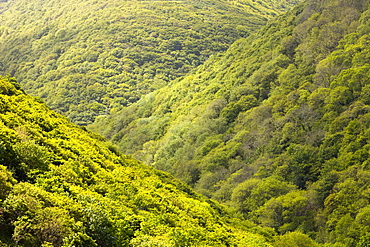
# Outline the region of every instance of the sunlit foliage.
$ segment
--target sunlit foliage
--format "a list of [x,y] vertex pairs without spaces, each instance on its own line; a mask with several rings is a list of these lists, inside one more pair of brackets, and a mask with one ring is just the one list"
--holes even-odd
[[230,210],[192,191],[190,187],[165,173],[158,171],[120,153],[102,137],[73,124],[66,118],[50,110],[39,100],[25,94],[13,78],[0,77],[0,238],[0,246],[108,246],[182,246],[270,246],[267,241],[271,242],[272,233],[256,227],[253,223],[243,220],[237,220]]
[[307,236],[326,246],[366,246],[369,242],[369,148],[370,113],[369,88],[369,61],[370,13],[368,1],[323,0],[306,2],[270,23],[258,33],[237,41],[223,54],[211,59],[183,79],[146,96],[135,104],[110,117],[98,119],[91,129],[98,130],[117,144],[121,150],[155,167],[169,172],[193,186],[197,191],[235,207],[247,218],[261,225],[274,228],[277,233],[286,235],[276,238],[276,246],[317,246]]
[[205,61],[211,55],[225,50],[238,38],[248,36],[250,32],[260,27],[270,19],[292,6],[298,0],[273,1],[269,0],[257,1],[252,0],[232,1],[215,0],[165,1],[83,0],[79,1],[71,0],[13,0],[0,2],[0,73],[15,75],[27,92],[40,97],[52,108],[62,113],[80,125],[85,125],[92,122],[96,116],[114,113],[136,101],[143,95],[166,85],[172,80],[182,76]]

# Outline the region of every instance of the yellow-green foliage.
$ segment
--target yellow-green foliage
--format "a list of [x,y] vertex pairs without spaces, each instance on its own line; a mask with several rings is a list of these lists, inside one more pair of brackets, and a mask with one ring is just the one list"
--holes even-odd
[[41,0],[18,0],[16,1],[0,1],[0,72],[16,76],[27,92],[43,98],[51,108],[63,113],[76,123],[84,125],[93,121],[96,116],[113,113],[136,101],[143,95],[166,85],[169,81],[184,75],[193,68],[204,62],[210,55],[227,49],[230,44],[238,38],[248,36],[250,32],[262,26],[268,20],[295,4],[298,0],[272,1],[268,0],[258,1],[247,0],[237,1],[210,0],[202,1],[195,0],[187,1],[134,1],[114,0],[106,1],[80,0],[47,1]]
[[150,94],[131,106],[112,116],[98,119],[91,129],[98,130],[116,143],[121,150],[155,167],[170,172],[193,186],[197,191],[236,207],[247,218],[257,223],[274,228],[278,233],[287,235],[275,238],[277,246],[316,246],[304,233],[327,246],[367,246],[369,237],[369,178],[370,138],[369,61],[370,13],[368,1],[362,0],[349,1],[339,0],[313,1],[309,0],[270,23],[258,33],[235,42],[224,54],[213,58],[184,78]]
[[[253,223],[236,219],[226,208],[193,192],[188,186],[165,173],[144,165],[133,159],[121,154],[103,138],[71,123],[68,119],[50,110],[39,100],[23,93],[14,79],[0,77],[0,83],[3,88],[0,98],[1,108],[0,117],[0,246],[9,246],[158,246],[269,246],[265,237],[271,237],[271,233],[265,234],[263,230],[258,230]],[[264,233],[263,237],[256,232]]]

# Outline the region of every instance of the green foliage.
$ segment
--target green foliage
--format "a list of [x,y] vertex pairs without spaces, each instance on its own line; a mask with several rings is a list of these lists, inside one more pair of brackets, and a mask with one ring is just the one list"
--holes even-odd
[[243,212],[251,212],[257,209],[261,206],[265,204],[269,199],[283,195],[296,188],[294,186],[287,183],[281,178],[272,176],[261,180],[259,179],[252,179],[246,180],[238,185],[233,189],[233,193],[231,198],[234,204],[238,205],[239,210]]
[[[23,94],[13,79],[2,77],[0,85],[0,163],[6,167],[1,174],[3,187],[0,216],[1,241],[15,245],[148,246],[267,246],[266,239],[279,246],[367,246],[369,238],[370,167],[369,162],[370,142],[369,60],[370,12],[367,0],[334,0],[314,1],[309,0],[270,23],[257,33],[236,41],[224,54],[213,56],[201,66],[179,79],[213,52],[226,49],[226,44],[248,31],[239,26],[228,41],[212,32],[208,37],[199,30],[209,32],[207,22],[182,29],[187,24],[176,17],[187,18],[183,3],[161,2],[156,6],[144,9],[146,2],[130,3],[136,18],[105,12],[111,6],[101,4],[96,10],[106,17],[103,23],[84,16],[63,26],[52,26],[17,40],[11,39],[11,34],[19,31],[12,24],[0,29],[6,44],[12,44],[13,49],[7,48],[4,63],[12,73],[16,68],[26,88],[48,98],[50,87],[41,87],[44,81],[53,81],[57,92],[49,104],[66,112],[77,122],[83,124],[92,117],[110,112],[110,116],[101,116],[89,127],[111,138],[121,150],[183,180],[205,195],[237,208],[240,217],[249,220],[237,223],[222,206],[195,193],[188,187],[164,173],[156,171],[120,154],[100,137],[76,127],[38,102]],[[44,47],[52,41],[58,40],[59,47],[52,46],[54,53],[36,54],[32,48],[27,56],[26,47]],[[121,20],[142,28],[133,28],[112,40],[111,35],[121,29]],[[98,36],[81,36],[86,33],[75,31],[83,22],[89,24]],[[140,25],[140,20],[164,25],[150,31]],[[180,30],[181,35],[190,32],[193,39],[179,39],[170,27]],[[254,6],[245,2],[229,2],[235,11],[243,5]],[[159,19],[164,15],[154,15],[160,10],[169,10],[170,18]],[[197,5],[201,10],[210,8],[209,1]],[[179,6],[180,12],[170,11],[172,5]],[[222,31],[226,34],[232,26],[223,26]],[[69,37],[78,37],[81,42],[74,43]],[[69,13],[69,5],[60,11]],[[57,17],[44,14],[51,21]],[[131,93],[138,88],[142,91],[136,94]],[[206,49],[200,51],[192,44]],[[18,12],[22,7],[14,4]],[[147,49],[152,44],[156,50]],[[32,18],[23,21],[32,23]]]
[[[249,246],[251,242],[258,246],[270,246],[265,238],[253,229],[254,224],[243,220],[240,224],[231,210],[194,192],[185,184],[164,173],[142,164],[138,161],[120,154],[112,144],[106,142],[104,138],[72,123],[66,118],[48,109],[44,104],[25,94],[19,88],[14,79],[0,77],[0,84],[6,87],[0,97],[3,109],[0,113],[0,141],[1,145],[0,186],[0,246],[120,246]],[[244,224],[249,227],[240,226]]]
[[298,232],[290,232],[286,234],[285,234],[282,236],[277,237],[274,246],[279,247],[305,247],[315,247],[320,246],[316,243],[306,235]]
[[307,231],[310,230],[309,227],[312,223],[314,219],[315,208],[309,200],[308,195],[307,197],[303,191],[292,191],[284,195],[273,198],[268,201],[254,213],[258,216],[258,220],[262,225],[271,227],[276,228],[279,233],[284,233],[295,230],[301,227]]
[[235,1],[212,0],[202,1],[128,1],[116,0],[108,2],[87,0],[64,2],[62,6],[59,1],[32,0],[34,1],[0,2],[1,13],[0,18],[0,72],[16,76],[27,92],[44,99],[50,107],[64,114],[78,124],[85,125],[94,121],[95,117],[116,112],[136,101],[144,95],[164,86],[174,79],[181,77],[197,66],[203,63],[212,55],[226,50],[232,42],[239,38],[248,36],[251,31],[255,30],[277,15],[298,2],[297,0],[272,1],[266,0],[256,2],[251,0]]
[[12,174],[7,170],[5,166],[0,165],[0,199],[4,199],[6,196],[11,190],[16,181],[14,179],[12,176]]
[[[328,1],[308,1],[271,22],[257,33],[237,41],[223,54],[212,58],[182,79],[175,81],[111,116],[98,119],[90,128],[112,138],[122,151],[140,159],[155,167],[169,172],[193,186],[197,191],[235,207],[243,217],[267,227],[272,227],[280,236],[275,238],[277,246],[318,246],[311,239],[325,246],[365,246],[368,240],[369,170],[370,111],[369,90],[369,58],[370,12],[368,2],[363,0],[348,1],[332,0]],[[134,135],[141,130],[161,130],[155,134],[149,131],[144,135]]]

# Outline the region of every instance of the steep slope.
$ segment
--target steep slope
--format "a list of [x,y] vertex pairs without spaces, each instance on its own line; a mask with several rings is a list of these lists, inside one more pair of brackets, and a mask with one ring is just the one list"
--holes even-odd
[[325,243],[329,246],[367,246],[369,239],[370,176],[369,165],[370,124],[369,77],[369,45],[370,29],[368,1],[321,0],[309,1],[270,23],[256,35],[237,41],[224,55],[213,58],[187,77],[151,94],[114,116],[100,120],[90,128],[100,131],[119,145],[120,149],[160,169],[170,172],[195,187],[199,192],[235,206],[250,219],[263,225],[275,228],[280,234],[297,230],[309,234],[319,242]]
[[73,124],[69,120],[50,110],[42,103],[23,93],[13,78],[0,78],[0,246],[137,246],[269,246],[262,236],[255,233],[260,232],[271,239],[271,230],[259,228],[247,221],[236,221],[225,208],[196,194],[186,185],[176,180],[167,174],[157,171],[121,154],[101,137]]
[[212,54],[226,50],[231,43],[266,23],[267,19],[275,16],[295,4],[299,0],[226,1],[220,0],[192,1],[145,1],[101,0],[97,1],[87,0],[76,1],[68,0],[59,1],[53,0],[11,0],[0,2],[0,73],[16,76],[27,92],[33,95],[42,97],[50,107],[67,116],[74,122],[83,125],[92,122],[96,116],[117,111],[139,99],[142,95],[166,85],[168,81],[182,76],[195,67],[202,63]]

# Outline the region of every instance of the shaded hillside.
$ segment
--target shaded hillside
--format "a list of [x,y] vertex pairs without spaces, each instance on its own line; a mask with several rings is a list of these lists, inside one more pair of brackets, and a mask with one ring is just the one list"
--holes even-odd
[[[13,78],[0,78],[0,246],[120,246],[271,246],[266,242],[265,237],[272,241],[272,230],[260,228],[249,222],[237,220],[223,207],[216,203],[196,194],[187,186],[168,175],[141,164],[137,161],[120,154],[115,148],[101,137],[73,124],[69,120],[50,110],[41,102],[23,93]],[[256,232],[263,233],[263,237]]]
[[97,1],[87,0],[76,1],[68,0],[59,1],[53,0],[13,0],[0,2],[0,73],[15,75],[28,93],[43,98],[50,107],[67,116],[74,122],[83,125],[92,122],[96,116],[113,113],[138,100],[141,96],[166,85],[169,81],[184,75],[193,68],[201,64],[211,55],[227,49],[230,44],[240,37],[248,36],[250,31],[262,26],[269,19],[291,7],[298,0],[288,0],[274,1],[270,0],[256,1],[249,0],[237,1],[210,0],[204,1],[193,0],[189,1],[127,1],[117,0],[111,1],[101,0]]
[[199,192],[234,206],[248,218],[265,226],[273,227],[280,233],[299,231],[306,233],[327,246],[367,246],[369,242],[369,193],[370,188],[369,151],[370,144],[369,57],[370,12],[367,1],[322,0],[314,2],[310,0],[270,23],[256,35],[237,41],[222,56],[214,57],[195,72],[151,94],[115,115],[98,121],[91,128],[103,133],[118,145],[120,149],[157,168],[170,172],[193,186]]

